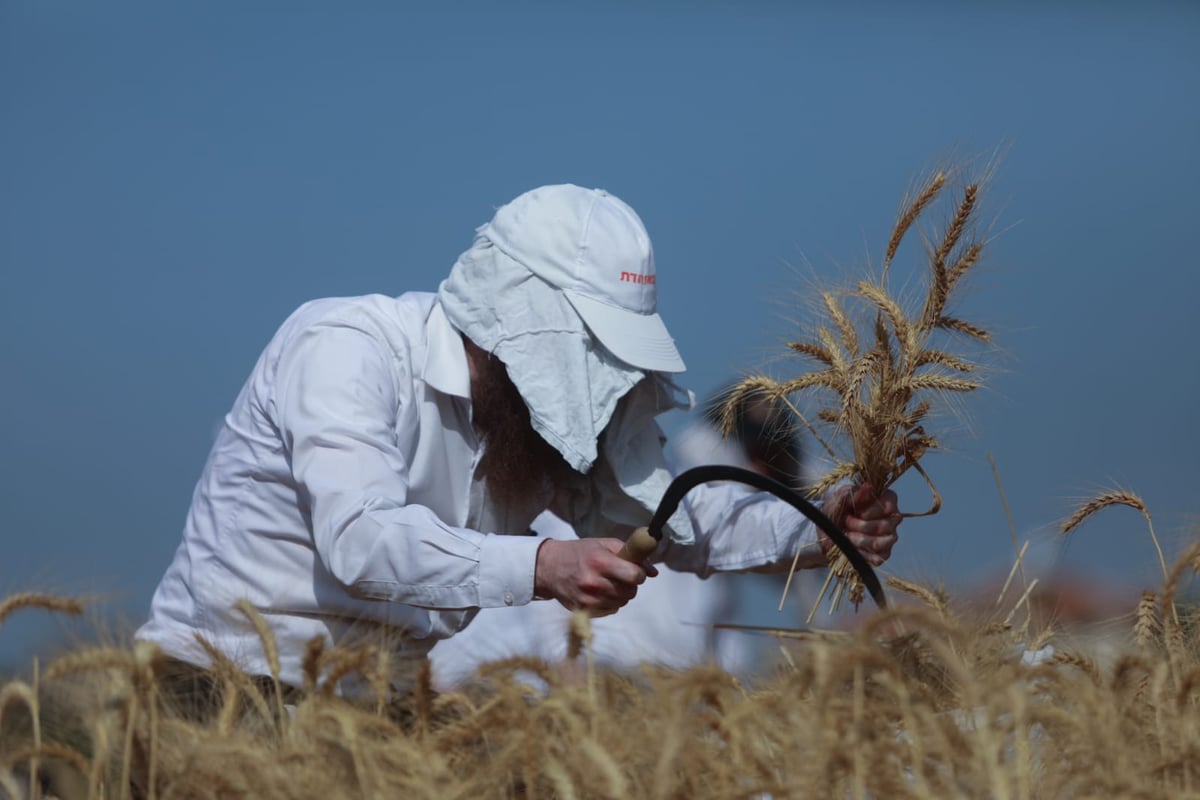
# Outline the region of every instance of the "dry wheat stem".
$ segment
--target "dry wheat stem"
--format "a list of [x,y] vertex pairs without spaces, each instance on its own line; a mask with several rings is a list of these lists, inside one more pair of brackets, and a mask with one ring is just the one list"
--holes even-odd
[[[64,761],[86,779],[90,771],[90,766],[87,760],[74,749],[60,744],[52,743],[41,743],[43,744],[21,748],[5,754],[0,759],[0,765],[7,768],[25,761],[32,761],[36,759],[55,759]],[[35,783],[36,775],[31,768],[31,784]]]
[[788,408],[822,447],[831,458],[837,459],[836,453],[833,449],[825,440],[813,424],[795,405],[790,397],[784,396],[778,399],[785,404]]
[[1032,592],[1037,585],[1039,580],[1035,578],[1028,585],[1023,593],[1004,620],[1004,624],[1011,624],[1013,617],[1023,604],[1027,602]]
[[[6,710],[9,704],[19,699],[26,707],[32,718],[38,705],[33,689],[27,684],[18,680],[14,680],[5,685],[0,691],[0,724],[3,723]],[[0,725],[0,730],[4,729]]]
[[87,648],[63,656],[50,663],[45,672],[45,680],[55,680],[76,672],[111,670],[119,671],[131,677],[137,674],[139,665],[136,656],[132,653],[115,648],[100,647],[96,648]]
[[43,747],[41,724],[40,704],[38,700],[40,693],[40,667],[39,660],[35,655],[33,662],[31,694],[32,698],[31,712],[35,754],[29,759],[30,783],[34,793],[32,800],[40,800],[40,784],[38,778],[39,760],[37,754]]
[[132,780],[134,737],[137,716],[139,709],[138,696],[136,692],[130,692],[128,699],[128,707],[123,751],[122,756],[122,767],[120,783],[121,789],[120,794],[121,800],[126,800],[131,796],[130,792]]
[[24,797],[25,793],[20,787],[10,770],[4,770],[0,772],[0,789],[3,789],[7,797],[15,799]]
[[932,495],[930,508],[923,512],[905,512],[900,515],[904,518],[914,518],[926,516],[931,516],[939,512],[943,502],[939,491],[923,468],[917,460],[913,460],[904,467],[910,467],[916,471],[924,480]]
[[102,783],[104,778],[109,754],[109,738],[108,727],[104,725],[96,725],[92,732],[92,761],[88,779],[88,800],[102,800],[105,796]]
[[[1184,573],[1190,570],[1195,571],[1200,568],[1200,540],[1196,540],[1178,557],[1166,577],[1162,597],[1162,602],[1165,630],[1168,635],[1168,644],[1172,644],[1171,636],[1176,637],[1176,642],[1181,633],[1181,626],[1177,612],[1175,599],[1179,583]],[[1166,609],[1171,609],[1173,613],[1170,620],[1166,620]]]
[[[1031,542],[1027,539],[1017,552],[1015,560],[997,597],[994,606],[995,610],[999,608],[1013,580],[1021,567],[1023,563],[1023,559]],[[1024,586],[1027,582],[1022,569],[1021,568],[1022,583]]]
[[[818,599],[811,607],[806,618],[806,624],[811,624],[816,615],[819,605],[819,599],[825,596],[836,577],[835,570],[832,565],[826,572],[825,578],[820,590],[816,595]],[[782,611],[783,605],[782,598],[778,610]]]
[[[392,652],[390,648],[380,647],[376,655],[376,663],[372,674],[367,677],[376,698],[376,713],[382,715],[391,693]],[[418,682],[426,677],[432,680],[432,674],[424,675],[426,668],[430,667],[430,663],[426,658],[418,671]]]
[[268,722],[272,722],[272,714],[261,693],[247,674],[236,666],[236,664],[198,632],[193,632],[193,638],[205,651],[211,661],[211,671],[221,679],[225,685],[223,692],[225,705],[222,710],[221,719],[231,726],[237,709],[237,697],[239,692],[250,700],[264,720]]
[[[1028,546],[1027,540],[1024,547],[1018,547],[1018,538],[1011,511],[1000,476],[994,455],[989,451],[988,459],[1006,517],[1011,539],[1016,555],[1016,562],[1015,566],[1020,572],[1023,585],[1027,582],[1023,567],[1023,561],[1025,550]],[[1011,572],[1004,589],[999,597],[1002,597],[1007,588],[1007,584],[1012,580]],[[1000,598],[996,601],[998,607]]]
[[268,623],[247,599],[241,598],[235,604],[235,608],[245,616],[253,626],[261,642],[271,674],[274,691],[277,724],[282,726],[285,716],[280,679],[281,668],[277,643]]
[[320,635],[316,635],[307,642],[302,662],[303,682],[303,688],[306,694],[311,694],[315,692],[319,682],[325,651],[325,638]]
[[1151,540],[1157,554],[1164,580],[1168,580],[1168,572],[1163,552],[1154,531],[1151,516],[1145,503],[1138,494],[1122,489],[1114,489],[1103,492],[1084,503],[1061,525],[1062,534],[1068,534],[1095,513],[1105,508],[1116,505],[1126,506],[1137,510],[1146,520]]

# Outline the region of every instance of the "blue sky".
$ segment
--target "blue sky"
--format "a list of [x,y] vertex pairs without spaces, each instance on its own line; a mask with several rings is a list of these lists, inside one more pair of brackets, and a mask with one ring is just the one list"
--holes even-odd
[[[926,461],[946,500],[940,516],[907,522],[891,566],[898,575],[964,586],[1009,567],[1013,547],[986,454],[996,456],[1019,535],[1043,539],[1076,501],[1115,482],[1144,495],[1170,553],[1198,529],[1195,403],[1200,387],[1193,308],[1200,289],[1195,231],[1200,212],[1200,12],[1194,4],[842,4],[835,10],[808,3],[77,3],[13,0],[0,5],[0,360],[2,594],[24,589],[103,593],[107,607],[137,621],[172,553],[215,427],[274,328],[297,304],[317,296],[434,289],[494,207],[538,184],[567,181],[609,189],[640,211],[656,244],[661,310],[690,367],[686,383],[703,396],[733,374],[764,365],[804,317],[807,281],[837,281],[879,260],[903,192],[938,158],[1006,152],[985,204],[999,231],[962,311],[995,331],[1000,349],[988,390],[964,400],[971,428],[951,432],[948,451]],[[1143,524],[1132,511],[1112,510],[1081,529],[1058,563],[1149,586],[1156,567]],[[0,635],[0,660],[42,637],[47,618],[33,614],[11,620]],[[920,253],[914,247],[898,259],[895,274],[917,274]],[[901,501],[926,502],[918,486],[904,483]]]

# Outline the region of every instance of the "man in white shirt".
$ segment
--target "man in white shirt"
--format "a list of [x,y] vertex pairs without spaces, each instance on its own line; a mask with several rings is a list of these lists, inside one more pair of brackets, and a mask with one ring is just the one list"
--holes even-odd
[[[645,524],[669,481],[656,415],[691,402],[668,377],[685,367],[656,310],[656,278],[650,240],[634,210],[607,192],[565,185],[536,188],[497,210],[436,292],[314,300],[294,312],[268,344],[225,420],[195,491],[180,547],[154,595],[149,619],[136,634],[178,661],[204,668],[211,661],[197,634],[252,675],[270,675],[269,659],[254,627],[236,607],[244,598],[263,616],[277,642],[281,681],[301,686],[305,646],[315,636],[333,645],[388,641],[397,664],[421,662],[434,643],[461,630],[479,608],[517,606],[539,597],[602,616],[620,609],[657,570],[616,555],[632,527]],[[651,560],[700,574],[787,565],[799,549],[809,567],[824,564],[828,541],[797,511],[768,495],[726,483],[695,488],[668,522],[663,542]],[[880,564],[891,552],[900,519],[894,494],[860,487],[841,525],[868,560]],[[582,538],[568,541],[524,536],[535,517],[549,507]]]

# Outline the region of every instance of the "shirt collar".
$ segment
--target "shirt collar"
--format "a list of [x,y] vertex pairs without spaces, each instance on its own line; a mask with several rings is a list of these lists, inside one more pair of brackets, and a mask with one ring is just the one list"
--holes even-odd
[[442,393],[470,399],[470,379],[465,349],[460,334],[450,323],[446,317],[440,302],[435,302],[428,318],[426,326],[427,344],[424,377],[426,383]]

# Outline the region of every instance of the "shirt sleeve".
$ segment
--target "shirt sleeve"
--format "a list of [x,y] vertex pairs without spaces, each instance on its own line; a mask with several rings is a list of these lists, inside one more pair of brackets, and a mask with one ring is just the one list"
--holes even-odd
[[818,531],[814,523],[790,505],[768,493],[731,482],[715,482],[696,486],[685,496],[682,504],[689,515],[697,534],[695,543],[691,545],[668,543],[661,545],[656,558],[671,568],[707,576],[715,572],[768,571],[789,565],[799,552],[799,567],[806,568],[824,566],[826,561],[819,545]]
[[280,358],[276,380],[275,415],[304,509],[310,517],[315,549],[324,567],[354,596],[438,609],[456,609],[520,605],[532,599],[538,539],[490,534],[449,526],[427,507],[407,502],[411,468],[398,444],[398,434],[416,438],[418,417],[409,378],[411,366],[367,331],[345,325],[321,324],[302,331]]

